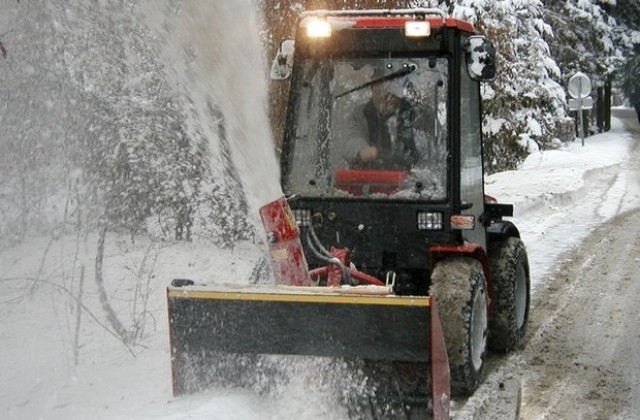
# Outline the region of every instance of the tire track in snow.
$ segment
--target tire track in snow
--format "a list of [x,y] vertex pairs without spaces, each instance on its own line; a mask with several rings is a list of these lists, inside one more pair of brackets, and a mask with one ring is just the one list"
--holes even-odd
[[523,240],[529,251],[532,280],[532,284],[536,286],[546,278],[558,255],[571,249],[587,236],[594,228],[612,218],[620,210],[622,198],[626,190],[624,179],[619,177],[620,165],[616,165],[589,171],[584,178],[584,186],[576,191],[566,193],[546,195],[544,205],[547,209],[539,214],[535,211],[543,205],[539,202],[533,208],[519,212],[513,221],[520,230]]

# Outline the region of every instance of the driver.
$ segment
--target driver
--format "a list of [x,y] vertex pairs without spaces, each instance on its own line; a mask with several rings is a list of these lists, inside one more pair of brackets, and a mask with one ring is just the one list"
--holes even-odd
[[357,168],[378,167],[382,166],[408,169],[417,159],[417,152],[413,138],[413,128],[414,112],[411,108],[409,101],[404,97],[404,88],[398,79],[382,81],[371,86],[371,98],[365,103],[354,109],[346,129],[346,136],[347,141],[345,158],[352,166]]

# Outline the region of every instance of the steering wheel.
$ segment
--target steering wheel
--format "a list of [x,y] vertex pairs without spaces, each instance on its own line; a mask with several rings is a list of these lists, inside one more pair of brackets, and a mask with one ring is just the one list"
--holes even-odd
[[381,153],[377,160],[373,162],[372,169],[402,170],[408,170],[412,167],[411,159],[404,153],[398,153],[388,152],[386,153]]

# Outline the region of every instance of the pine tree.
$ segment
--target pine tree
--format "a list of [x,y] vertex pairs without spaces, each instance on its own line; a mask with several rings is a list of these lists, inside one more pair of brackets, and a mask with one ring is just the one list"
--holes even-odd
[[619,47],[620,41],[615,20],[594,0],[549,0],[545,2],[544,18],[553,29],[554,37],[550,39],[550,48],[566,79],[579,70],[590,77],[594,85],[607,80],[621,64]]
[[570,121],[565,114],[566,98],[558,81],[561,76],[560,70],[552,56],[546,40],[553,35],[551,29],[543,20],[541,2],[537,0],[504,1],[464,0],[444,2],[433,0],[425,2],[416,2],[417,5],[446,8],[454,17],[469,21],[492,41],[496,47],[497,75],[496,80],[483,85],[485,169],[490,173],[515,168],[531,151],[540,148],[549,148]]
[[551,29],[542,19],[540,2],[536,0],[525,0],[517,2],[508,1],[488,2],[478,12],[478,28],[495,42],[497,53],[498,76],[484,91],[486,117],[485,122],[485,165],[489,172],[513,169],[533,150],[551,147],[559,128],[567,120],[564,110],[566,100],[563,89],[556,81],[560,76],[560,70],[551,56],[546,40],[551,34]]
[[600,6],[616,19],[617,25],[615,33],[616,44],[621,49],[624,56],[624,60],[620,70],[614,74],[629,104],[635,106],[640,105],[640,1],[636,0],[626,0],[628,1],[608,2]]

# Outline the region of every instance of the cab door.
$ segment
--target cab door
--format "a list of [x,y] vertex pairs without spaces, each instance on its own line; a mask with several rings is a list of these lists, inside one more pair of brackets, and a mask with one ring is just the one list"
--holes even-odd
[[479,81],[472,80],[467,70],[467,66],[463,57],[460,61],[462,67],[460,71],[460,153],[460,191],[462,214],[473,216],[475,221],[473,229],[462,230],[462,237],[465,242],[476,243],[486,249],[485,227],[480,223],[481,216],[484,212],[484,195],[481,122],[481,100],[479,86]]

